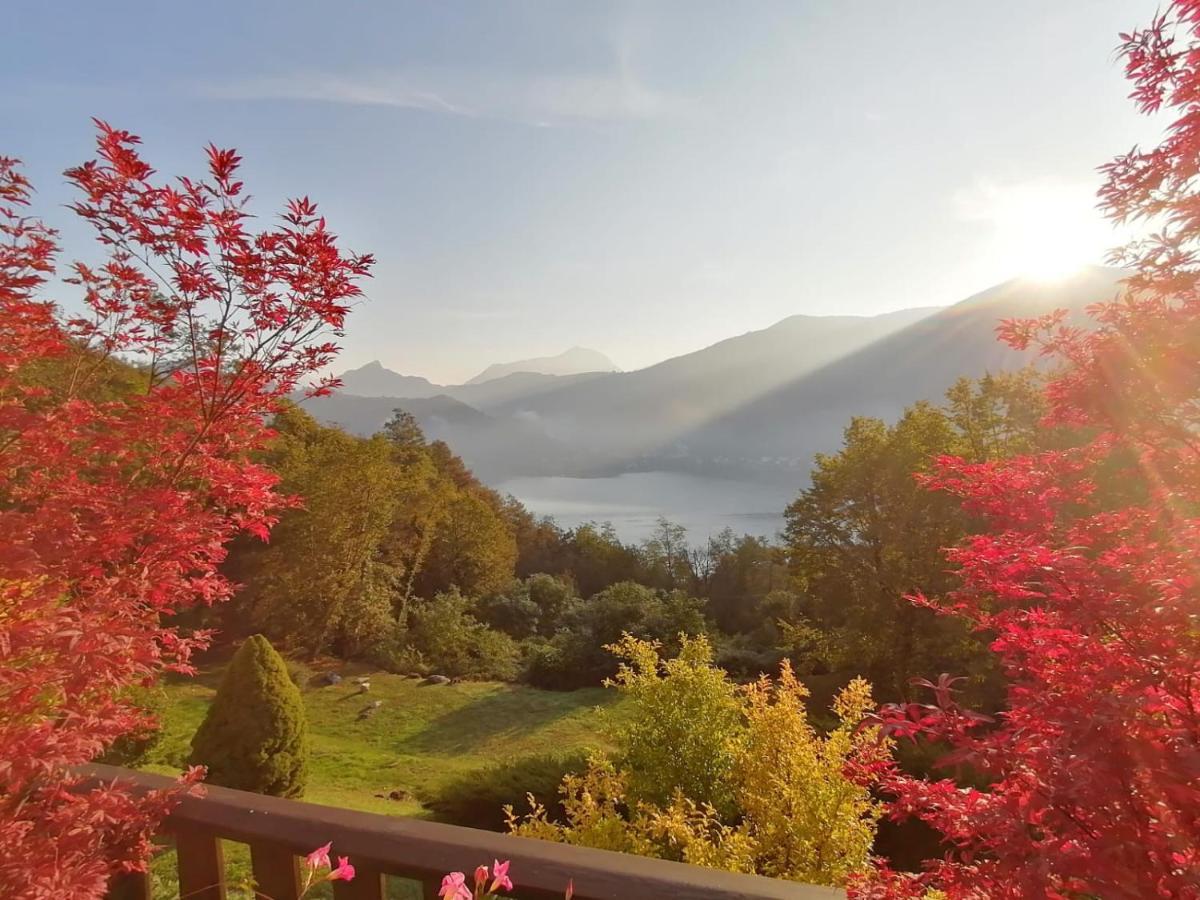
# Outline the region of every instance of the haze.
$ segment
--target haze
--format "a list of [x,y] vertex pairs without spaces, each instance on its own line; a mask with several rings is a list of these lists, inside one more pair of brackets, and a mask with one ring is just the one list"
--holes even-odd
[[[797,314],[870,313],[951,303],[1015,274],[1053,277],[1083,262],[1098,262],[1115,238],[1092,210],[1095,164],[1154,135],[1132,112],[1112,50],[1117,32],[1149,19],[1157,4],[1139,0],[865,3],[432,4],[417,2],[345,6],[333,17],[326,2],[304,2],[208,3],[201,17],[188,5],[123,2],[120,16],[104,5],[6,4],[6,28],[16,35],[0,64],[7,151],[25,159],[43,210],[70,198],[58,173],[85,157],[93,114],[143,135],[151,158],[167,173],[197,171],[207,140],[238,146],[264,216],[294,192],[315,196],[350,246],[380,255],[369,301],[352,317],[341,362],[347,369],[377,358],[394,370],[448,383],[464,381],[492,362],[554,354],[577,344],[596,348],[631,370]],[[57,218],[71,246],[83,225]]]

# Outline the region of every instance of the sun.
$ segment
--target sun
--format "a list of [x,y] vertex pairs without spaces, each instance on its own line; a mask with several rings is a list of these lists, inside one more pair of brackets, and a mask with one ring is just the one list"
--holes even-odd
[[1050,182],[1029,182],[1005,186],[983,184],[968,201],[972,207],[966,217],[990,224],[990,235],[985,253],[990,268],[1003,275],[1043,281],[1062,280],[1089,265],[1101,264],[1107,251],[1115,242],[1113,229],[1096,208],[1095,196],[1091,185]]

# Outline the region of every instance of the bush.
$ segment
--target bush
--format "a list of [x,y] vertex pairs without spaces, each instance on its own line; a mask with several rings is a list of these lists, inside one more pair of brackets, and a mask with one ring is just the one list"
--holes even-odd
[[810,883],[844,886],[852,875],[869,869],[871,846],[882,805],[871,797],[875,774],[890,767],[888,740],[880,740],[876,728],[861,726],[875,706],[866,683],[856,678],[833,700],[837,726],[824,735],[811,725],[806,712],[807,691],[785,661],[777,679],[764,678],[744,687],[736,687],[711,663],[713,651],[704,637],[684,641],[678,658],[662,660],[655,645],[626,636],[613,649],[625,660],[616,683],[632,707],[628,724],[619,735],[620,753],[615,761],[593,758],[584,774],[566,776],[559,792],[565,812],[559,820],[536,800],[528,816],[509,815],[510,830],[523,836],[682,861],[686,863]]
[[678,651],[680,635],[696,635],[704,632],[703,602],[677,591],[663,592],[632,582],[622,582],[610,586],[584,602],[570,606],[565,614],[562,628],[548,643],[530,652],[526,675],[531,685],[548,689],[568,690],[597,685],[617,672],[616,660],[603,648],[618,641],[625,632],[642,639],[659,641],[670,652]]
[[719,635],[716,644],[716,664],[727,672],[731,677],[740,681],[755,680],[762,675],[776,673],[784,656],[770,645],[755,640],[754,636],[743,634],[733,635]]
[[[528,795],[554,797],[565,776],[584,771],[588,763],[588,753],[581,751],[573,754],[543,754],[518,758],[493,764],[460,777],[442,787],[434,796],[425,799],[426,806],[433,810],[439,820],[462,826],[497,831],[503,830],[506,822],[504,807],[525,808]],[[559,817],[564,812],[560,802],[550,806],[553,814]]]
[[440,593],[432,600],[419,602],[414,605],[408,635],[409,647],[421,655],[430,671],[446,675],[479,679],[513,681],[520,671],[520,651],[516,642],[506,634],[490,629],[469,613],[471,602],[456,591]]
[[729,784],[742,728],[738,688],[721,669],[714,666],[712,647],[705,638],[685,641],[678,658],[662,660],[657,645],[627,636],[606,648],[621,660],[614,684],[631,701],[631,715],[617,734],[622,751],[620,764],[628,774],[628,791],[633,800],[665,806],[677,792],[697,803],[727,810],[729,798]]
[[263,635],[253,635],[242,644],[226,669],[214,700],[192,741],[191,763],[208,766],[208,781],[214,784],[276,796],[297,797],[303,793],[307,778],[309,743],[307,720],[300,692],[290,676],[285,662]]

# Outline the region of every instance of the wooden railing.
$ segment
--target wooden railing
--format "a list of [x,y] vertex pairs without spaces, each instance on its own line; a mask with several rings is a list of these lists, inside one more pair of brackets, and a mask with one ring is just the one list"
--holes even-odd
[[[845,896],[841,891],[755,876],[735,874],[654,859],[547,842],[467,828],[324,806],[208,785],[203,796],[184,798],[164,823],[164,830],[174,837],[178,861],[179,895],[189,900],[224,900],[226,893],[221,839],[249,844],[256,890],[272,900],[295,900],[299,891],[299,857],[332,840],[334,854],[349,856],[358,873],[353,881],[333,883],[336,900],[384,900],[386,875],[419,881],[424,899],[435,900],[442,876],[453,870],[470,874],[478,864],[490,864],[493,859],[511,859],[516,897],[522,900],[561,900],[568,881],[573,881],[577,900],[732,900],[830,900]],[[144,789],[166,788],[173,783],[169,778],[97,764],[89,769],[93,783],[119,781]],[[123,900],[147,900],[152,897],[149,875],[128,875],[112,886],[109,896]]]

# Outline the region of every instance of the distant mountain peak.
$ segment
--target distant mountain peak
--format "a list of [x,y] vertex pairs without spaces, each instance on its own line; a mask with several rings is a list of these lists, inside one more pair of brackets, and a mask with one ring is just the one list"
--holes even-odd
[[614,372],[620,369],[606,356],[598,351],[578,346],[574,346],[560,354],[553,356],[527,359],[504,363],[493,364],[465,384],[478,384],[494,380],[518,373],[530,373],[546,375],[574,375],[595,372]]
[[339,377],[342,383],[341,392],[366,397],[431,397],[443,392],[442,386],[433,384],[423,377],[406,375],[401,374],[387,368],[378,360],[374,360],[360,367],[344,372]]

